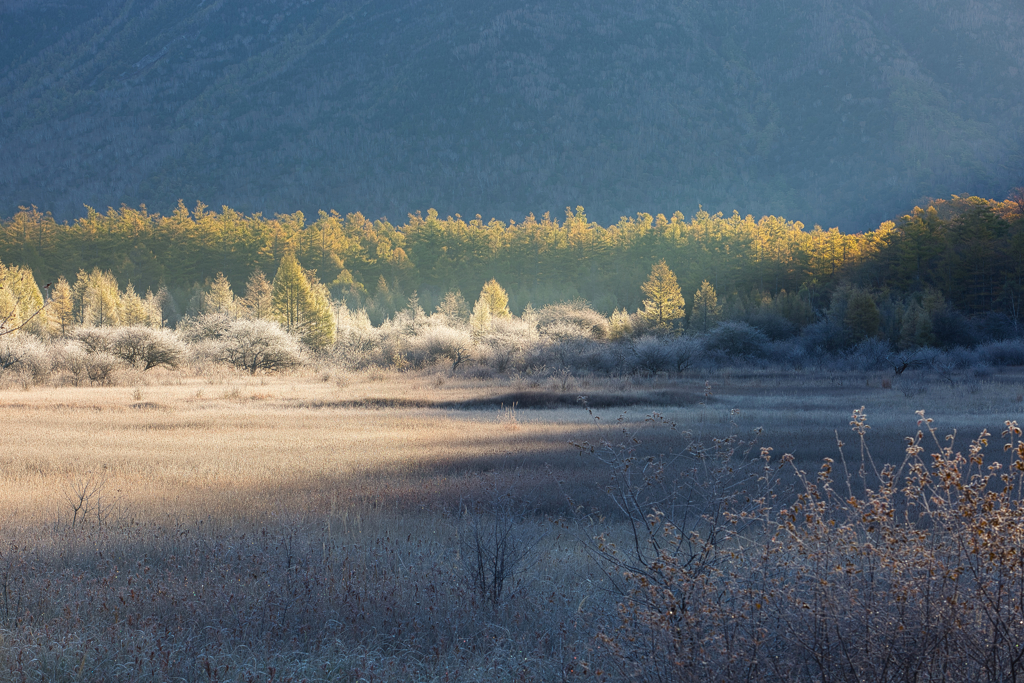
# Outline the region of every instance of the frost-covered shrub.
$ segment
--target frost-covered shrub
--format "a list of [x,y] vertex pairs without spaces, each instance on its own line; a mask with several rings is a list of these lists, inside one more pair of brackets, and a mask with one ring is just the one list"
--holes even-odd
[[222,313],[207,313],[194,317],[186,317],[179,322],[176,328],[176,333],[181,340],[189,344],[206,340],[215,340],[220,339],[234,322],[229,315]]
[[231,323],[220,337],[217,349],[219,358],[239,369],[243,369],[253,374],[259,371],[276,371],[300,365],[302,361],[302,350],[297,340],[275,323],[263,320],[236,320]]
[[674,370],[676,356],[673,351],[671,339],[653,335],[645,335],[633,342],[632,371],[644,374],[655,374],[659,372]]
[[787,339],[795,335],[799,330],[798,326],[776,311],[769,308],[762,308],[749,315],[747,320],[749,324],[762,332],[771,340],[778,340]]
[[889,342],[876,338],[870,338],[860,341],[846,356],[846,364],[852,369],[859,371],[874,371],[890,369],[891,365],[889,358],[893,350]]
[[510,317],[508,318],[496,318],[491,321],[491,329],[481,340],[478,347],[481,360],[500,373],[509,369],[521,366],[528,351],[539,344],[540,340],[538,332],[534,326],[520,319]]
[[452,363],[452,371],[457,370],[459,366],[470,358],[473,347],[472,337],[468,329],[461,327],[456,328],[445,325],[432,325],[421,330],[419,334],[410,340],[408,353],[410,361],[417,365],[425,365],[444,360]]
[[609,322],[607,318],[591,308],[586,301],[576,301],[545,306],[537,314],[537,328],[540,333],[557,341],[574,338],[605,339],[609,334]]
[[765,348],[765,358],[768,362],[793,368],[802,368],[808,360],[808,355],[804,347],[790,340],[771,341]]
[[964,370],[972,368],[981,364],[977,352],[971,349],[960,346],[945,350],[938,361],[944,366],[960,370]]
[[184,356],[184,347],[174,334],[166,330],[143,327],[115,328],[109,338],[109,352],[129,365],[143,370],[147,370],[160,366],[176,369]]
[[112,385],[116,383],[115,379],[118,371],[122,366],[120,360],[108,352],[100,352],[90,353],[85,356],[82,369],[90,383],[97,385]]
[[730,357],[765,357],[769,339],[764,333],[747,323],[736,321],[728,321],[720,324],[702,338],[702,345],[705,353],[724,355]]
[[36,383],[44,381],[49,377],[52,369],[52,360],[46,345],[33,335],[17,334],[0,338],[0,373],[18,375],[25,381]]
[[809,356],[818,356],[842,351],[847,345],[848,338],[841,325],[833,320],[826,319],[811,324],[805,327],[795,341],[802,346]]
[[107,352],[109,350],[111,333],[113,332],[113,328],[105,327],[83,327],[75,330],[70,336],[72,340],[78,342],[87,353]]
[[1024,365],[1024,339],[1007,340],[992,342],[977,347],[976,352],[980,361],[993,366],[1019,366]]

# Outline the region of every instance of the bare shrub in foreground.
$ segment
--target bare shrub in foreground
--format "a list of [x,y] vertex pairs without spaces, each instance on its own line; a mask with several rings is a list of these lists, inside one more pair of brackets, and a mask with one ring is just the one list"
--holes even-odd
[[484,601],[496,605],[520,586],[525,571],[535,550],[540,535],[529,530],[523,506],[514,499],[511,491],[503,492],[494,491],[488,499],[464,504],[457,527],[460,557],[465,580]]
[[[597,449],[613,471],[612,499],[627,522],[624,540],[606,532],[592,547],[623,596],[617,617],[607,622],[590,668],[641,681],[796,680],[862,681],[933,680],[1017,680],[1024,671],[1024,556],[1024,443],[1017,423],[1005,422],[1005,459],[986,456],[990,435],[984,431],[961,452],[951,437],[942,442],[929,419],[919,412],[921,430],[909,440],[903,462],[877,468],[866,445],[867,421],[863,409],[854,412],[851,425],[861,444],[859,462],[847,463],[841,442],[838,463],[828,457],[814,476],[797,469],[790,454],[773,463],[769,449],[762,449],[759,468],[733,461],[736,444],[727,438],[704,450],[687,441],[677,456],[639,457],[635,439]],[[788,469],[799,490],[794,499],[780,496],[780,475]]]

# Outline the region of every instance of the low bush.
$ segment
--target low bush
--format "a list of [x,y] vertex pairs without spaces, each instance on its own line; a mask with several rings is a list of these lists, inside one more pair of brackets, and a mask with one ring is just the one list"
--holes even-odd
[[989,365],[998,367],[1003,366],[1024,366],[1024,339],[1014,339],[988,343],[977,347],[976,353],[979,360]]
[[609,336],[609,322],[607,318],[591,308],[586,301],[576,301],[545,306],[537,314],[537,328],[540,333],[556,341],[577,338],[604,339]]
[[230,323],[221,336],[215,348],[218,357],[236,368],[255,374],[260,371],[276,371],[301,365],[303,358],[303,353],[298,341],[275,323],[259,320],[237,320]]
[[53,368],[52,358],[45,344],[35,337],[24,334],[17,334],[0,338],[0,374],[9,375],[17,375],[21,381],[31,383],[39,383],[45,381],[49,376]]
[[769,340],[764,333],[747,323],[735,321],[728,321],[718,325],[702,338],[702,344],[704,353],[737,357],[765,357]]
[[[827,457],[816,475],[797,469],[790,454],[775,460],[765,447],[758,458],[743,457],[751,446],[729,437],[705,446],[683,431],[677,453],[644,457],[644,468],[636,467],[638,438],[588,448],[610,465],[615,481],[609,488],[616,509],[628,518],[625,537],[600,534],[591,546],[621,597],[618,612],[605,618],[598,647],[588,666],[629,681],[795,680],[1012,680],[1019,677],[1024,626],[1024,563],[1019,560],[1024,533],[1024,444],[1018,424],[1007,420],[1002,436],[1007,457],[987,455],[990,434],[983,432],[963,450],[951,436],[943,440],[921,411],[918,434],[909,439],[903,462],[876,468],[865,438],[869,428],[863,409],[854,412],[851,425],[860,443],[860,456],[848,463],[840,445],[837,462]],[[786,492],[785,481],[796,482],[795,496]]]
[[160,366],[171,368],[177,368],[184,356],[184,347],[174,334],[166,330],[159,330],[147,327],[124,327],[116,329],[110,336],[108,346],[111,354],[132,366],[145,371]]

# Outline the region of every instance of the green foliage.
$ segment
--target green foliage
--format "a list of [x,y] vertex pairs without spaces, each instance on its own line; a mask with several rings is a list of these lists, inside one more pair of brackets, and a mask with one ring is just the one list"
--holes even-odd
[[508,307],[508,295],[506,292],[495,279],[491,279],[483,287],[479,298],[479,302],[483,302],[488,309],[491,317],[496,318],[504,318],[509,317],[511,313]]
[[881,316],[873,297],[866,291],[858,290],[850,294],[848,301],[844,321],[855,341],[859,341],[865,338],[877,335],[881,324]]
[[663,259],[653,266],[648,280],[640,287],[645,295],[643,317],[656,329],[672,329],[685,315],[685,302],[675,275]]
[[47,329],[48,325],[43,298],[30,269],[24,267],[6,266],[0,261],[0,336],[21,330],[42,335]]
[[718,303],[717,295],[713,286],[705,279],[701,285],[700,289],[695,293],[693,303],[693,311],[694,321],[700,328],[701,332],[707,332],[722,313],[722,308]]
[[273,283],[271,294],[271,308],[273,319],[280,324],[288,331],[298,336],[311,348],[315,350],[323,349],[333,344],[335,340],[335,319],[326,287],[315,281],[312,284],[295,257],[294,253],[288,252],[282,259]]

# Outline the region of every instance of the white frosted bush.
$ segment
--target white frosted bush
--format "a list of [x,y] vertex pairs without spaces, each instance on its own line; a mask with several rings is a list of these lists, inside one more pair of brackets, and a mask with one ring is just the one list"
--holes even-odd
[[254,374],[260,371],[276,371],[301,365],[303,359],[301,346],[297,340],[275,323],[264,320],[236,320],[231,323],[220,337],[217,347],[217,356],[223,361]]
[[50,376],[53,365],[50,353],[46,345],[37,338],[33,336],[22,334],[14,334],[0,338],[0,373],[20,376],[21,381],[36,383],[44,381]]
[[418,364],[431,364],[443,359],[451,362],[453,371],[470,357],[473,346],[472,337],[468,329],[436,325],[422,329],[420,334],[410,340],[409,351],[411,359]]
[[609,335],[609,322],[607,318],[594,310],[584,300],[544,306],[537,314],[537,328],[540,333],[557,341],[573,338],[606,339]]
[[109,346],[110,353],[130,365],[145,371],[160,366],[176,369],[184,356],[184,347],[174,334],[166,330],[143,327],[119,327],[110,335]]

